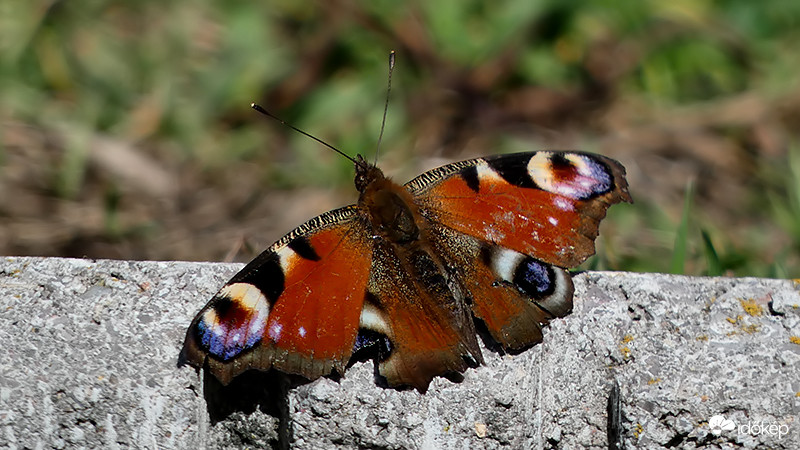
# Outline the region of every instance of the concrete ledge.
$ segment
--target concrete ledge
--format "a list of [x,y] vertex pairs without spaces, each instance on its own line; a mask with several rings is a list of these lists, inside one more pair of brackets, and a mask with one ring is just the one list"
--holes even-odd
[[[276,374],[249,373],[225,389],[189,368],[177,369],[176,362],[186,327],[198,308],[241,266],[236,264],[112,261],[42,258],[1,258],[0,263],[0,448],[225,448],[287,446],[298,448],[607,448],[617,441],[625,448],[766,447],[800,449],[800,286],[789,280],[697,278],[652,274],[587,273],[576,276],[575,312],[549,326],[543,344],[513,357],[485,351],[486,366],[468,371],[460,384],[437,378],[426,395],[382,389],[373,384],[371,363],[355,365],[339,383],[326,379],[297,387]],[[714,415],[733,421],[710,424]]]

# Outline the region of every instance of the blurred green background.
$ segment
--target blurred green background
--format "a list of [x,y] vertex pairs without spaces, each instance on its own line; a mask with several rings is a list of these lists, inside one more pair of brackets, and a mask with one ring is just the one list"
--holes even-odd
[[800,2],[622,0],[611,2],[505,0],[494,2],[443,0],[437,2],[343,1],[328,2],[187,0],[164,2],[141,0],[29,1],[0,0],[0,254],[83,256],[95,258],[215,260],[246,261],[283,234],[316,214],[355,201],[352,164],[316,143],[250,110],[253,100],[295,125],[351,154],[374,155],[384,101],[388,51],[398,51],[392,95],[379,164],[400,183],[425,170],[458,159],[505,152],[550,148],[594,150],[620,160],[626,167],[636,205],[615,206],[602,226],[597,255],[585,264],[586,268],[719,275],[800,277],[800,89],[796,74],[800,66]]

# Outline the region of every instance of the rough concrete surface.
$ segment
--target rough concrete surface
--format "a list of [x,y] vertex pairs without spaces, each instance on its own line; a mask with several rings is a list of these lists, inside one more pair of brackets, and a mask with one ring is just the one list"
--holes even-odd
[[355,364],[340,382],[327,379],[299,386],[279,375],[250,372],[225,388],[188,367],[175,366],[185,331],[194,314],[241,265],[233,264],[111,261],[0,257],[0,448],[227,448],[287,446],[304,449],[333,448],[606,448],[618,442],[622,448],[800,448],[800,285],[790,280],[698,278],[653,274],[587,273],[576,275],[575,311],[550,325],[543,344],[514,356],[485,351],[486,365],[466,373],[461,384],[437,378],[427,394],[383,389],[374,385],[372,363]]

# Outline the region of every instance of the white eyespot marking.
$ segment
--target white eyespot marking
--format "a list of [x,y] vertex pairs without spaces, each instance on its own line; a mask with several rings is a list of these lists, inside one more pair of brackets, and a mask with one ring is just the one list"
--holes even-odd
[[263,315],[265,320],[269,312],[270,306],[268,301],[261,291],[254,285],[247,283],[235,283],[224,287],[219,291],[219,296],[226,297],[237,304],[238,307],[249,310],[255,315]]
[[306,332],[305,328],[301,326],[301,327],[298,328],[298,335],[301,337],[305,337],[307,332]]
[[506,248],[496,247],[491,254],[491,268],[495,274],[505,281],[513,282],[515,271],[525,257],[523,254]]
[[208,327],[208,328],[214,335],[218,337],[223,336],[226,331],[218,322],[219,320],[218,314],[216,312],[213,308],[210,308],[204,312],[202,320]]
[[557,267],[553,267],[553,271],[555,275],[554,283],[555,287],[554,291],[547,297],[537,301],[538,304],[558,317],[562,317],[570,312],[572,301],[573,284],[569,273],[565,270]]
[[588,168],[586,157],[582,155],[576,154],[568,153],[563,156],[575,166],[579,173],[586,176],[591,176],[591,172]]
[[263,314],[259,313],[258,316],[251,320],[250,325],[248,331],[249,336],[259,336],[259,340],[263,333],[266,323],[268,317],[268,313]]
[[550,192],[554,192],[554,183],[552,166],[550,157],[551,153],[542,152],[537,153],[529,160],[527,168],[529,174],[532,180],[542,189]]
[[365,303],[361,311],[359,327],[367,329],[388,336],[390,331],[388,325],[382,316],[382,312],[377,308],[369,303]]
[[554,217],[550,216],[549,218],[548,216],[548,221],[551,225],[556,226],[558,225],[559,221]]
[[586,156],[582,155],[574,154],[566,154],[565,156],[567,160],[571,162],[577,170],[580,175],[589,178],[596,178],[598,175],[597,171],[598,167],[593,161]]
[[284,273],[289,272],[297,260],[301,258],[294,250],[287,246],[286,246],[276,251],[279,258],[280,267],[283,269]]
[[568,294],[567,290],[567,286],[570,286],[567,282],[567,277],[571,277],[570,276],[567,271],[559,268],[554,268],[556,275],[556,289],[553,296],[557,298],[564,298]]
[[269,327],[268,334],[271,339],[275,342],[277,342],[280,338],[281,337],[282,325],[276,323]]
[[475,167],[478,178],[482,186],[484,182],[498,182],[503,181],[502,177],[493,169],[489,165],[486,161],[480,161]]
[[197,330],[201,343],[202,348],[208,352],[227,361],[245,350],[253,347],[261,341],[270,311],[270,304],[258,287],[248,283],[235,283],[223,287],[215,297],[209,308],[203,312],[202,319],[197,325]]
[[574,205],[568,200],[562,197],[558,197],[554,199],[554,203],[556,207],[564,211],[573,211],[574,209]]

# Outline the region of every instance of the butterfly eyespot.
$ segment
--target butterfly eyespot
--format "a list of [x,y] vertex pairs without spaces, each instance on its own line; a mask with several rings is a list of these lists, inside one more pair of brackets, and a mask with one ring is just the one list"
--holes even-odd
[[393,351],[393,347],[390,339],[384,335],[368,329],[359,329],[352,351],[351,361],[357,361],[375,358],[380,362],[388,359]]
[[[496,275],[505,282],[513,285],[527,297],[538,299],[551,294],[555,288],[556,278],[551,266],[543,263],[534,258],[509,249],[495,246],[486,248],[482,252],[488,264]],[[499,286],[503,282],[495,281],[492,286]]]
[[[527,169],[530,177],[539,188],[575,200],[586,200],[599,195],[605,194],[613,189],[612,175],[607,167],[600,162],[584,154],[572,153],[559,153],[539,152],[529,159]],[[566,210],[567,204],[560,204],[560,208]]]
[[237,283],[225,287],[220,291],[211,304],[201,315],[196,326],[196,331],[199,341],[209,354],[224,361],[230,360],[245,350],[253,347],[261,341],[269,312],[269,304],[263,294],[255,286],[245,283]]
[[552,293],[555,288],[555,278],[553,270],[551,266],[544,264],[531,257],[526,257],[517,267],[514,274],[513,282],[517,287],[521,291],[530,297],[538,299],[546,296]]

